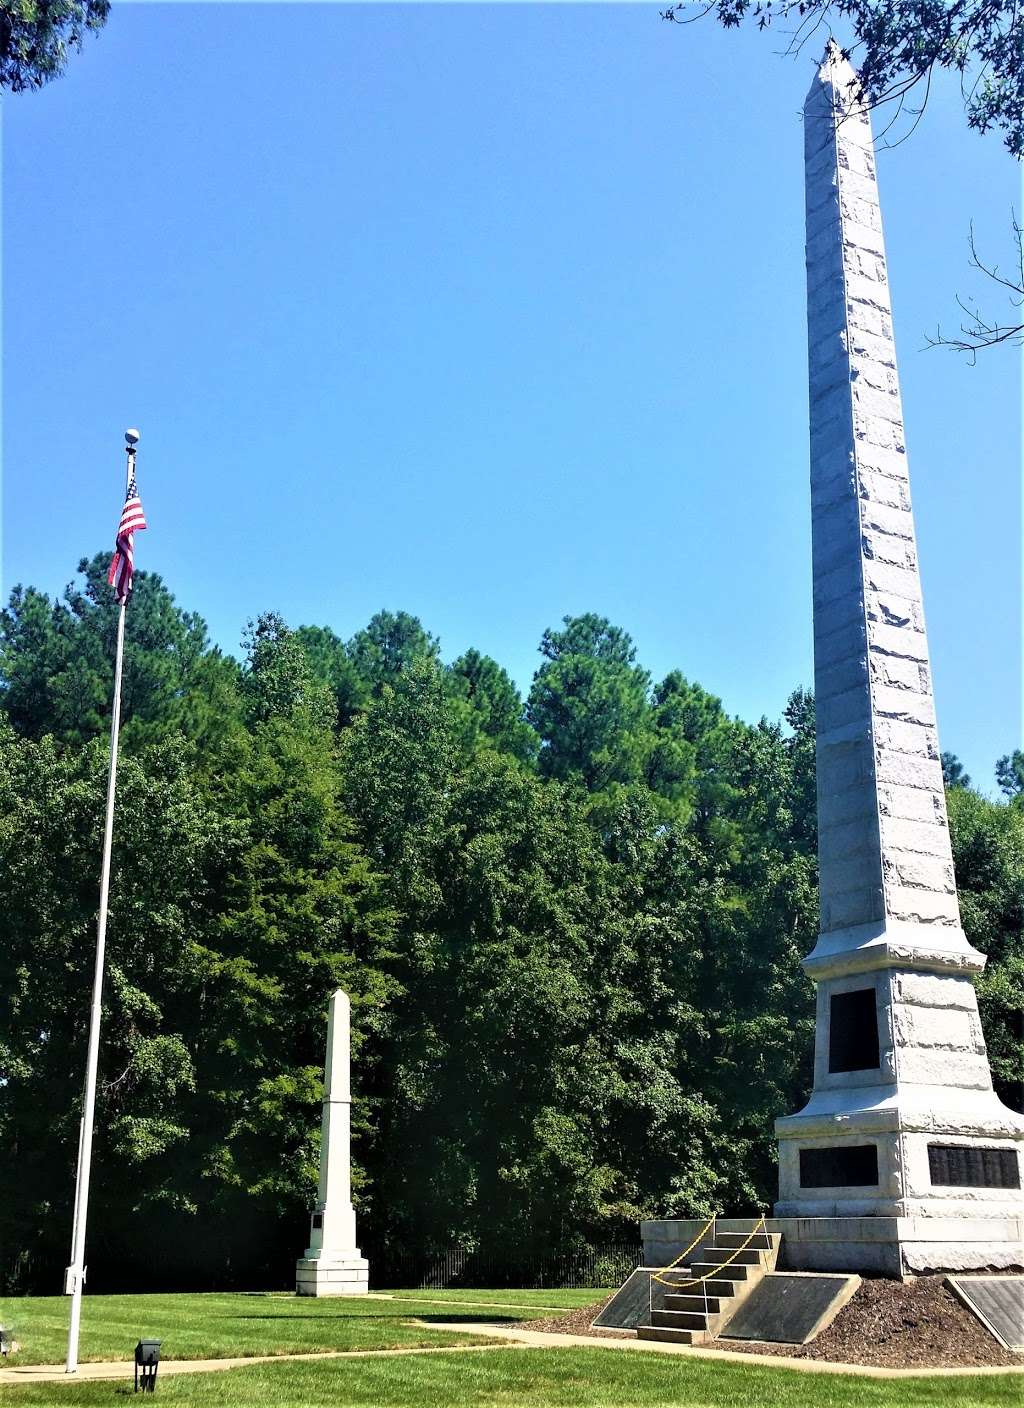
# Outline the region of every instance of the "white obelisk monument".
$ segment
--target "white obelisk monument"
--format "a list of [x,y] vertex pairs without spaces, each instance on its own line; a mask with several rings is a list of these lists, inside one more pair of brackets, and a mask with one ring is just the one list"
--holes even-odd
[[332,1296],[365,1294],[368,1289],[368,1265],[356,1244],[355,1215],[351,1200],[350,1165],[350,1123],[351,1101],[350,1066],[350,1002],[345,992],[339,989],[332,995],[329,1008],[322,1123],[318,1200],[312,1215],[309,1246],[296,1266],[296,1290],[299,1295]]
[[803,966],[818,988],[814,1087],[806,1108],[777,1122],[780,1159],[779,1231],[791,1231],[789,1255],[813,1234],[819,1245],[804,1251],[812,1266],[878,1270],[891,1274],[1022,1264],[1024,1223],[1021,1158],[1024,1118],[1001,1104],[993,1089],[972,978],[986,963],[961,928],[938,744],[870,120],[857,98],[856,75],[835,44],[830,44],[804,105],[814,632],[821,935]]

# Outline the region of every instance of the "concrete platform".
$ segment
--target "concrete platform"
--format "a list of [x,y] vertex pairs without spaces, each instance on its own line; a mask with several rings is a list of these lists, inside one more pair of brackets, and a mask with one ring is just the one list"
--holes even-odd
[[[777,1270],[865,1273],[900,1278],[910,1275],[964,1271],[1024,1271],[1024,1218],[974,1216],[926,1217],[883,1216],[767,1218],[766,1231],[782,1234],[782,1244]],[[666,1219],[641,1222],[645,1265],[668,1265],[700,1231],[703,1225],[700,1219]],[[718,1231],[742,1231],[750,1227],[750,1219],[722,1219],[714,1224]]]

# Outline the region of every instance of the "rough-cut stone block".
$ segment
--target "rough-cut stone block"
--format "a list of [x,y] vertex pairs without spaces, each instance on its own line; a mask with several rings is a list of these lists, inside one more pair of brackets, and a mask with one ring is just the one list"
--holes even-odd
[[866,888],[875,889],[879,883],[879,869],[878,856],[869,852],[851,856],[848,852],[840,856],[818,856],[818,869],[821,879],[821,886],[825,894],[838,893]]
[[810,401],[817,404],[821,398],[837,387],[844,387],[849,384],[851,377],[851,369],[844,349],[840,346],[830,359],[820,358],[811,369],[809,381]]
[[859,597],[861,589],[861,581],[857,563],[848,561],[830,570],[817,574],[814,584],[814,599],[818,610],[827,609],[829,603],[838,600],[846,602],[853,596]]
[[873,681],[871,688],[872,705],[877,717],[901,720],[907,723],[934,727],[935,713],[931,694],[908,688],[896,688]]
[[844,660],[835,665],[817,672],[815,678],[815,696],[818,704],[835,696],[848,693],[851,689],[866,688],[869,677],[866,653],[859,656]]
[[881,221],[877,202],[863,199],[854,191],[850,191],[850,185],[857,178],[848,176],[843,179],[840,189],[840,204],[843,216],[845,237],[852,243],[860,247],[872,247],[853,232],[853,228],[858,227],[881,233]]
[[832,415],[818,414],[816,406],[812,405],[810,419],[810,434],[812,454],[816,453],[817,445],[828,446],[834,444],[836,439],[849,439],[851,420],[849,410]]
[[858,463],[862,477],[869,473],[901,481],[908,505],[910,501],[909,491],[908,463],[905,449],[897,451],[884,450],[880,447],[863,444],[857,447]]
[[898,1057],[899,1078],[902,1082],[935,1086],[941,1088],[955,1087],[966,1089],[987,1090],[991,1088],[991,1079],[987,1059],[983,1056],[967,1051],[959,1051],[954,1055],[946,1051],[914,1047],[908,1047],[901,1050]]
[[889,915],[897,919],[912,923],[959,925],[959,908],[955,894],[937,893],[921,889],[889,885],[886,890],[886,904]]
[[862,612],[850,611],[840,616],[838,612],[833,613],[835,620],[818,619],[814,642],[815,676],[848,662],[855,661],[867,655],[866,626]]
[[[832,572],[845,570],[851,555],[851,543],[857,545],[858,527],[847,519],[833,517],[829,522],[815,524],[814,547],[812,558],[814,575],[817,580],[822,581]],[[845,604],[838,609],[850,620],[855,599],[844,599]]]
[[895,817],[924,822],[935,822],[944,826],[946,822],[944,798],[941,794],[925,789],[905,787],[888,784],[879,784],[877,791],[879,815],[883,817]]
[[876,799],[873,776],[869,776],[859,784],[837,791],[829,790],[818,797],[818,815],[819,831],[856,819],[862,823],[877,826]]
[[887,845],[883,857],[883,866],[886,880],[900,886],[920,888],[938,893],[954,893],[954,882],[952,862],[936,856],[913,852],[903,852]]
[[900,568],[915,570],[917,566],[916,546],[913,540],[868,528],[862,531],[861,544],[864,557],[891,564]]
[[935,760],[939,757],[935,731],[933,726],[882,717],[875,714],[874,733],[877,747],[912,756],[917,756]]
[[847,303],[845,308],[847,325],[853,329],[878,338],[886,339],[891,337],[892,329],[889,315],[867,304]]
[[[838,424],[848,430],[851,423],[851,408],[852,388],[848,375],[845,379],[837,380],[830,386],[824,386],[811,396],[811,413],[816,423],[824,427]],[[866,386],[863,390],[863,396],[885,397],[886,393],[874,391]],[[836,314],[837,319],[841,320],[845,314],[841,299]],[[891,402],[892,398],[887,396],[886,400]]]
[[909,626],[899,627],[886,625],[879,623],[872,623],[870,631],[870,647],[872,651],[877,651],[924,663],[928,662],[927,640],[924,632]]
[[851,307],[858,303],[867,308],[878,308],[879,313],[889,314],[889,283],[880,283],[878,279],[867,279],[858,273],[850,272],[845,281],[849,303]]
[[824,894],[820,904],[821,928],[823,933],[878,921],[885,917],[886,907],[881,886]]
[[808,249],[816,239],[823,235],[833,243],[839,238],[840,210],[838,192],[827,192],[824,199],[819,201],[815,209],[807,214]]
[[974,1013],[977,1009],[977,1000],[974,986],[969,978],[953,975],[938,975],[909,972],[893,972],[891,979],[893,1002],[913,1004],[918,1007],[931,1007],[945,1009],[959,1009]]
[[[841,184],[842,191],[851,198],[867,202],[873,213],[871,224],[881,224],[878,213],[877,188],[873,178],[847,167],[841,174],[837,171],[834,178],[836,184]],[[847,150],[844,143],[843,150]]]
[[935,759],[919,756],[910,756],[884,747],[876,751],[876,775],[879,782],[935,790],[936,786],[941,787],[941,767]]
[[865,732],[864,737],[840,742],[830,743],[819,735],[817,742],[817,767],[820,784],[824,790],[840,792],[874,780],[874,762],[870,739]]
[[945,1048],[951,1051],[979,1054],[970,1013],[962,1009],[946,1009],[931,1007],[911,1007],[899,1006],[892,1012],[895,1041],[898,1047]]
[[865,329],[851,325],[832,336],[837,336],[843,340],[852,359],[864,358],[879,367],[896,368],[895,351],[891,338],[882,336],[877,336]]
[[921,630],[923,626],[923,615],[919,603],[913,600],[900,597],[893,593],[867,589],[864,593],[864,606],[868,622],[901,628],[909,628]]
[[905,690],[915,693],[930,693],[930,683],[927,670],[918,660],[902,659],[896,656],[873,653],[868,658],[869,676],[874,687],[878,685],[896,690]]
[[899,388],[897,374],[894,367],[874,361],[867,357],[848,354],[844,361],[849,369],[849,379],[852,384],[862,384],[875,389],[899,397]]
[[882,474],[876,470],[860,467],[857,476],[858,491],[860,498],[870,503],[875,510],[886,506],[897,511],[909,511],[909,503],[906,481],[902,478]]
[[859,722],[862,726],[861,732],[867,733],[870,719],[870,700],[866,678],[860,685],[842,694],[829,696],[817,703],[819,727],[823,735],[832,735],[837,729],[854,722]]
[[880,255],[884,253],[884,243],[881,229],[875,229],[853,220],[844,220],[843,232],[846,240],[853,246],[866,251],[870,251]]
[[845,822],[819,828],[819,857],[821,861],[866,855],[870,857],[875,871],[875,884],[881,884],[881,871],[878,861],[878,839],[876,830],[865,826],[863,817],[859,816]]
[[904,443],[903,429],[900,425],[882,417],[859,413],[855,418],[855,433],[858,443],[870,444],[882,449],[895,451],[901,449]]
[[903,852],[919,852],[923,854],[948,859],[950,852],[950,840],[947,828],[937,822],[929,823],[882,815],[881,820],[882,847]]
[[860,513],[862,528],[876,530],[880,533],[887,534],[913,541],[914,533],[912,516],[908,507],[904,504],[895,505],[875,502],[863,492],[863,481],[861,481],[861,496]]
[[887,592],[906,600],[920,600],[920,587],[918,573],[874,560],[868,560],[863,562],[864,586],[883,593]]

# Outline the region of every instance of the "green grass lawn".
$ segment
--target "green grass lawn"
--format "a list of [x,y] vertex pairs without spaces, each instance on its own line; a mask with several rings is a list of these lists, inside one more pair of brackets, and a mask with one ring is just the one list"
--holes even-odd
[[[158,1379],[156,1394],[163,1403],[203,1408],[377,1408],[475,1408],[479,1405],[525,1408],[648,1408],[658,1405],[688,1408],[937,1408],[1020,1408],[1021,1379],[1005,1376],[987,1378],[881,1380],[767,1369],[755,1364],[688,1359],[607,1349],[511,1350],[505,1348],[477,1353],[267,1365],[224,1372]],[[132,1389],[129,1381],[73,1385],[40,1385],[8,1389],[4,1401],[22,1408],[37,1404],[110,1407]]]
[[[514,1320],[536,1318],[550,1309],[578,1307],[603,1298],[601,1290],[503,1291],[430,1291],[396,1291],[392,1300],[369,1298],[300,1298],[292,1294],[194,1294],[85,1296],[83,1305],[79,1361],[130,1358],[138,1338],[160,1338],[164,1358],[218,1358],[262,1354],[446,1344],[453,1343],[452,1335],[408,1323],[411,1319]],[[19,1353],[10,1357],[10,1364],[59,1363],[65,1356],[69,1300],[64,1297],[0,1298],[0,1321],[21,1345]]]

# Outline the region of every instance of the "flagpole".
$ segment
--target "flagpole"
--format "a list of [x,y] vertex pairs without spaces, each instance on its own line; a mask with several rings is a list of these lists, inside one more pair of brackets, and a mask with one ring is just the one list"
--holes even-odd
[[[85,1277],[85,1240],[91,1164],[109,889],[119,735],[125,616],[125,605],[122,601],[118,614],[111,726],[110,754],[101,870],[99,906],[86,1070],[74,1207],[71,1262],[66,1272],[65,1293],[71,1294],[66,1374],[77,1373],[82,1290]],[[130,485],[134,470],[138,432],[129,430],[126,434],[126,486]]]

